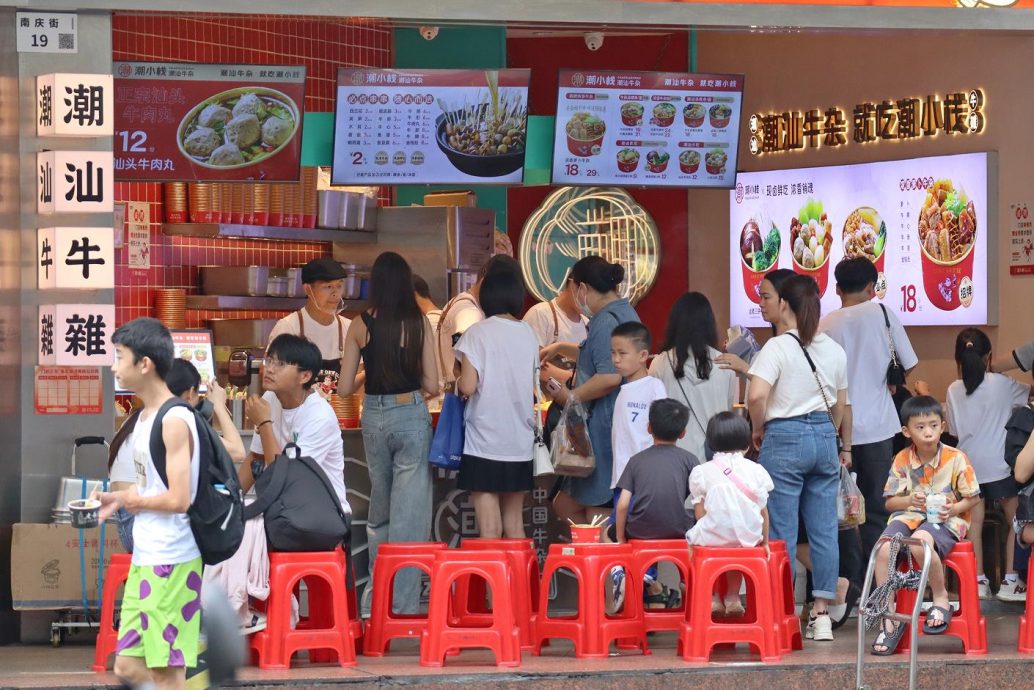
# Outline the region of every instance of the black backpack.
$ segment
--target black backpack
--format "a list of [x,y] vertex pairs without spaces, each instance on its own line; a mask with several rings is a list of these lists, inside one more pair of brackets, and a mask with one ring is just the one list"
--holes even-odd
[[196,496],[187,512],[193,534],[205,565],[215,565],[229,558],[238,550],[244,536],[243,496],[234,464],[217,433],[207,421],[186,401],[176,397],[164,402],[155,417],[150,440],[150,452],[158,475],[167,487],[166,452],[162,436],[162,420],[166,413],[175,406],[189,409],[194,418],[199,440],[199,478]]
[[[1017,458],[1034,430],[1034,405],[1029,404],[1015,409],[1006,424],[1005,461],[1014,472]],[[1034,518],[1034,478],[1023,485],[1019,492],[1019,501],[1016,517],[1021,520],[1030,520]]]
[[290,442],[271,465],[265,468],[256,481],[255,488],[258,497],[256,501],[245,507],[244,516],[246,521],[263,513],[267,540],[270,550],[284,552],[306,552],[333,551],[337,546],[346,544],[350,535],[350,520],[343,510],[339,499],[325,472],[313,458],[301,456],[300,447]]

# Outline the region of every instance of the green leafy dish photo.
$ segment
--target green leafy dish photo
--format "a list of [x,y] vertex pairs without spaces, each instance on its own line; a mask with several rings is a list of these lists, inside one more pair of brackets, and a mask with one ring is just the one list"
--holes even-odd
[[740,245],[741,256],[746,266],[756,272],[764,272],[770,269],[777,261],[781,244],[780,230],[772,222],[767,232],[762,238],[761,226],[758,220],[752,218],[745,223],[741,232]]

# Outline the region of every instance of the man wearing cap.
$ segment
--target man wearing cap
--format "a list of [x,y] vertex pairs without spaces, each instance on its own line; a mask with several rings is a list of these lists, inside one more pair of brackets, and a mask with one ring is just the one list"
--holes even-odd
[[269,342],[284,333],[301,336],[313,342],[320,351],[322,359],[319,377],[314,388],[326,398],[336,391],[341,368],[341,361],[344,339],[350,320],[338,314],[346,273],[339,263],[330,258],[319,258],[309,262],[302,267],[302,281],[307,300],[304,307],[278,321],[270,333]]

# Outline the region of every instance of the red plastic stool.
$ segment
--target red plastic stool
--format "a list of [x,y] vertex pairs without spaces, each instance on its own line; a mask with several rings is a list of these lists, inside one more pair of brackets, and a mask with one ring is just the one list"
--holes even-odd
[[430,576],[436,554],[446,548],[445,543],[425,542],[408,543],[397,542],[380,544],[373,572],[373,592],[370,617],[367,621],[363,652],[365,656],[381,657],[388,651],[392,639],[410,637],[420,637],[427,625],[427,617],[422,614],[394,614],[392,605],[394,577],[402,569],[408,567],[418,567]]
[[[354,666],[356,662],[356,641],[361,635],[361,624],[350,617],[348,592],[346,586],[346,559],[342,549],[329,552],[304,552],[296,553],[270,552],[270,590],[267,602],[267,628],[251,636],[251,649],[260,669],[288,669],[293,654],[301,650],[310,650],[310,660],[323,662],[335,658],[341,667]],[[291,629],[291,597],[297,585],[303,580],[307,583],[309,599],[309,617],[304,625]],[[331,655],[322,650],[331,650]]]
[[656,631],[678,631],[686,617],[685,608],[687,599],[691,590],[691,560],[688,545],[685,539],[664,539],[662,540],[631,540],[627,543],[632,547],[632,568],[626,575],[626,581],[631,577],[641,584],[647,572],[653,565],[661,561],[671,562],[677,567],[686,586],[683,595],[683,602],[679,608],[669,609],[654,609],[646,608],[641,597],[637,600],[643,608],[645,630],[649,632]]
[[[780,540],[771,540],[769,544],[770,555],[769,562],[770,574],[781,648],[784,653],[803,649],[803,644],[800,620],[795,611],[795,599],[793,579],[793,570],[785,542]],[[753,606],[754,601],[748,601],[749,606]]]
[[[782,616],[782,609],[777,609],[773,594],[769,560],[763,548],[722,548],[693,546],[692,559],[692,593],[685,620],[680,628],[677,652],[687,661],[707,662],[712,648],[720,644],[747,643],[757,648],[763,661],[778,661],[782,656],[777,615]],[[711,599],[718,579],[731,571],[743,572],[748,591],[748,611],[742,619],[723,619],[718,622],[712,622]]]
[[118,631],[114,626],[115,597],[119,588],[127,581],[131,563],[131,554],[125,553],[112,554],[108,567],[105,572],[105,580],[102,595],[102,603],[100,623],[95,648],[95,654],[92,670],[97,673],[106,672],[108,659],[117,649]]
[[[944,566],[955,572],[959,585],[959,609],[954,613],[946,631],[941,634],[957,637],[962,640],[964,650],[967,655],[987,655],[986,621],[980,610],[975,560],[972,543],[966,539],[958,542],[944,560]],[[897,593],[896,608],[898,612],[911,614],[917,593],[909,590],[901,590]],[[896,652],[901,653],[910,650],[909,635],[904,635]],[[924,635],[921,626],[917,634]]]
[[[1034,596],[1028,593],[1024,613],[1021,617],[1019,622],[1018,651],[1024,653],[1034,653]],[[1034,553],[1033,551],[1028,564],[1028,580],[1032,577],[1030,573],[1034,572]]]
[[[477,551],[496,550],[504,552],[514,575],[511,579],[511,595],[514,605],[514,611],[519,631],[522,649],[531,649],[533,645],[533,624],[537,603],[539,584],[539,570],[537,554],[532,539],[502,539],[464,538],[460,545],[460,549]],[[454,623],[465,626],[477,626],[490,619],[491,611],[487,605],[487,594],[484,580],[476,577],[464,577],[457,582],[453,611]]]
[[[645,654],[649,654],[642,606],[630,603],[642,601],[642,579],[627,576],[633,569],[633,548],[627,544],[551,544],[541,579],[544,584],[560,569],[570,570],[578,580],[578,611],[574,616],[552,617],[548,615],[548,587],[540,588],[538,610],[535,625],[535,642],[533,653],[540,654],[543,641],[553,638],[566,638],[574,642],[576,656],[580,658],[607,658],[611,641],[634,642]],[[620,613],[610,617],[605,613],[604,584],[614,566],[625,568],[626,604]]]
[[[465,648],[486,647],[494,652],[498,666],[520,666],[520,641],[515,619],[510,582],[515,575],[511,569],[506,552],[498,550],[477,551],[460,549],[446,549],[436,553],[431,573],[431,589],[427,625],[421,636],[420,655],[420,666],[441,667],[447,653]],[[476,576],[484,579],[491,588],[493,601],[491,624],[487,627],[469,627],[462,625],[452,625],[452,587],[454,582],[469,576]]]

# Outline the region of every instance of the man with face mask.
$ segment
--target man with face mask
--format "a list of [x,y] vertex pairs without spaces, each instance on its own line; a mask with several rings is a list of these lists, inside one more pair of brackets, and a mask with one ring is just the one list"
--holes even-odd
[[330,258],[313,259],[302,267],[302,280],[307,302],[302,309],[279,320],[270,333],[269,342],[284,333],[301,336],[311,341],[319,348],[322,359],[320,374],[313,388],[326,399],[337,390],[345,334],[351,321],[338,314],[346,273],[340,264]]

